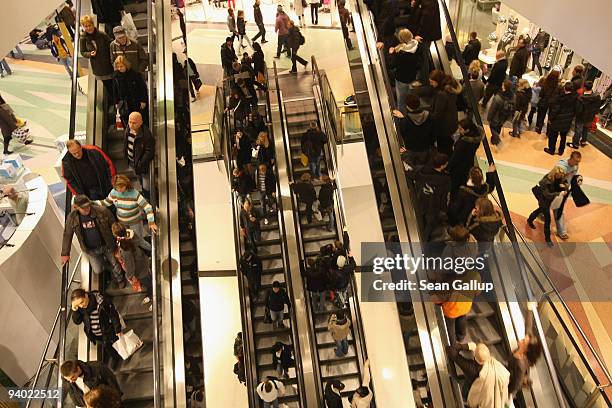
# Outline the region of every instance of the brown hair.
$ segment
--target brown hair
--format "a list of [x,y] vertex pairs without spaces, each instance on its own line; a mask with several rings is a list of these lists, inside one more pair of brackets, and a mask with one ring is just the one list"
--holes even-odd
[[62,364],[60,368],[60,372],[63,377],[67,377],[78,374],[79,372],[79,368],[78,364],[76,360],[67,360]]
[[541,82],[542,87],[542,91],[546,93],[551,93],[559,86],[560,76],[560,72],[556,70],[552,70],[546,77],[542,84]]
[[88,408],[121,408],[122,405],[120,395],[116,389],[110,386],[106,385],[100,385],[95,388],[84,395],[84,399],[86,404]]
[[483,173],[480,167],[475,166],[470,169],[469,176],[470,179],[474,185],[475,186],[480,186],[483,184],[484,180]]
[[86,297],[87,296],[87,292],[83,289],[81,288],[77,288],[72,291],[71,297],[71,301],[73,301],[77,299],[82,299]]
[[458,225],[451,227],[448,231],[448,232],[450,236],[453,241],[462,242],[467,242],[469,238],[470,234],[468,229],[464,226],[460,225]]
[[475,206],[478,211],[478,213],[479,217],[486,216],[494,215],[495,214],[495,210],[493,204],[488,198],[484,197],[481,197],[476,200]]
[[115,178],[113,185],[114,188],[121,187],[126,187],[127,190],[131,190],[133,188],[132,184],[130,180],[126,175],[122,174],[118,174]]

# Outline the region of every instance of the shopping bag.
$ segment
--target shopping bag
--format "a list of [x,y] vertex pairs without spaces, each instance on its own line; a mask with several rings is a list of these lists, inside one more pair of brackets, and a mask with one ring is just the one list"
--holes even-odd
[[117,341],[113,343],[113,347],[122,358],[123,360],[127,360],[136,351],[141,347],[142,347],[143,343],[139,337],[132,331],[134,330],[129,330],[128,332],[119,337]]
[[131,285],[134,292],[137,293],[142,292],[143,290],[140,280],[136,277],[134,276],[128,279]]
[[22,144],[27,145],[33,142],[33,137],[31,136],[29,128],[23,127],[19,127],[21,128],[16,128],[12,133],[12,138]]
[[126,33],[126,34],[131,40],[136,41],[137,41],[138,33],[132,17],[130,13],[125,13],[122,17],[121,22],[121,26],[125,29]]
[[300,161],[303,166],[308,166],[309,161],[308,157],[304,154],[300,154]]
[[194,86],[197,91],[199,91],[202,85],[202,82],[200,78],[198,77],[196,77],[193,81]]
[[264,323],[268,324],[272,323],[272,320],[269,308],[266,305],[264,313]]
[[564,196],[563,194],[558,194],[553,200],[551,203],[550,208],[553,210],[555,210],[561,207],[561,204],[563,200]]
[[255,147],[257,148],[252,148],[252,157],[253,159],[257,159],[258,158],[259,150],[259,146]]

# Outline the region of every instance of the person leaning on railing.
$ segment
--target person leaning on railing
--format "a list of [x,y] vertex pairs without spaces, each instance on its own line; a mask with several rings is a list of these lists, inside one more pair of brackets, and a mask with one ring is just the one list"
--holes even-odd
[[121,391],[116,378],[112,371],[101,362],[97,361],[85,362],[78,360],[67,360],[62,363],[60,370],[63,380],[63,390],[69,394],[74,404],[78,407],[98,407],[111,408],[116,405],[97,405],[92,403],[93,396],[97,394],[94,390],[104,390],[104,393],[112,393],[116,400],[120,401]]

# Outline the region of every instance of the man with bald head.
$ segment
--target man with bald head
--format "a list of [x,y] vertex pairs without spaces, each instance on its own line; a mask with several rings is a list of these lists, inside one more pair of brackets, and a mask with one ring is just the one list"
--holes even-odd
[[128,159],[128,164],[135,172],[138,176],[143,190],[143,194],[147,199],[150,188],[149,173],[150,164],[155,154],[155,141],[152,136],[150,131],[143,123],[142,115],[138,112],[132,112],[129,116],[127,129],[125,129],[124,148],[124,157]]
[[487,107],[486,106],[491,97],[495,94],[500,91],[503,83],[506,78],[506,72],[508,68],[508,62],[506,57],[506,53],[502,50],[498,50],[496,54],[496,61],[491,70],[487,82],[487,84],[482,102],[483,106]]

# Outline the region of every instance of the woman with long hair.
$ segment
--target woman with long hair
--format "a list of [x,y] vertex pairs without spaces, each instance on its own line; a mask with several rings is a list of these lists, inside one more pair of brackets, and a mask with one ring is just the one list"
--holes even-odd
[[129,115],[133,112],[137,112],[141,113],[144,124],[148,126],[148,93],[147,86],[142,76],[142,74],[131,69],[130,62],[122,55],[118,55],[114,62],[113,88],[115,99],[115,104],[123,122],[127,128]]
[[275,158],[274,147],[270,140],[267,132],[263,131],[259,133],[256,142],[256,149],[258,150],[257,159],[259,165],[263,163],[270,167],[274,165]]
[[532,190],[538,202],[538,207],[529,216],[527,222],[530,228],[536,229],[534,222],[537,216],[542,213],[544,216],[544,232],[545,240],[548,246],[553,246],[550,235],[551,214],[550,216],[551,205],[555,198],[560,194],[566,195],[568,191],[568,187],[565,182],[566,174],[562,168],[556,166],[546,175],[539,182]]
[[560,91],[560,72],[556,70],[552,70],[544,80],[542,84],[537,107],[537,116],[535,130],[536,133],[541,133],[545,118],[553,99],[559,95]]
[[446,74],[440,70],[433,70],[429,76],[429,82],[434,91],[432,107],[432,113],[434,120],[434,127],[437,140],[437,148],[438,152],[446,154],[450,156],[452,154],[453,146],[452,136],[458,128],[457,96],[461,93],[462,87],[454,78]]

